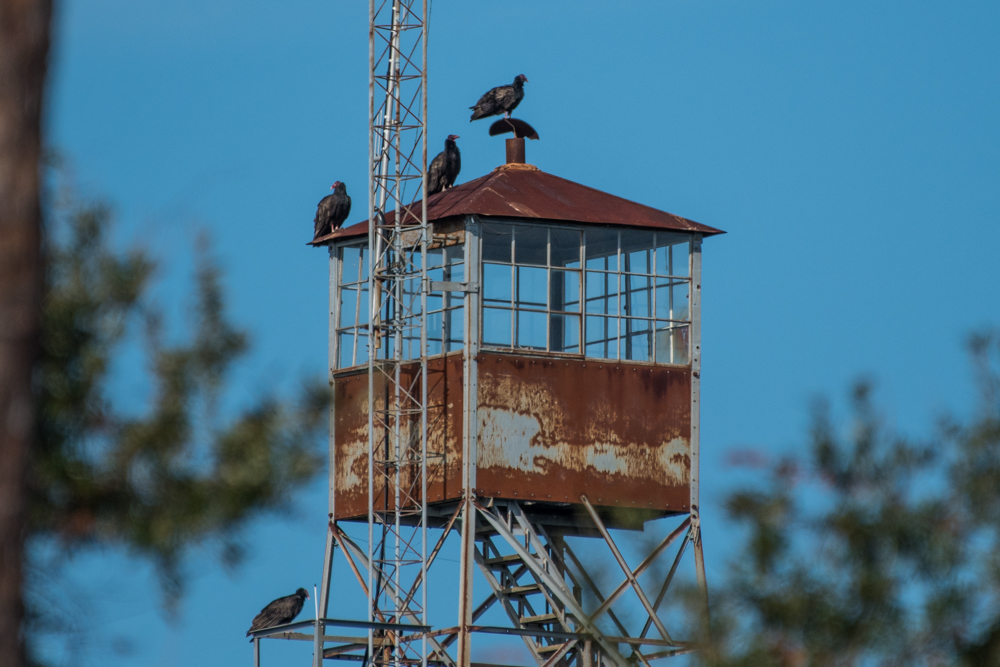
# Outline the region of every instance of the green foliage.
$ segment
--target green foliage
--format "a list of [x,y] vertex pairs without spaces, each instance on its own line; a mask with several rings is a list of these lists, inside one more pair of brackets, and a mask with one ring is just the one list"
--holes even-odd
[[[162,312],[149,295],[156,262],[143,250],[118,251],[109,243],[110,210],[101,204],[75,202],[53,216],[47,240],[48,275],[43,317],[43,359],[35,376],[40,407],[38,436],[31,468],[29,540],[55,542],[66,555],[85,547],[118,547],[155,563],[169,604],[182,593],[183,555],[198,545],[217,544],[227,565],[240,559],[239,532],[263,513],[288,509],[294,490],[324,470],[320,434],[327,415],[328,391],[325,385],[305,385],[295,402],[266,396],[224,422],[215,410],[233,368],[248,349],[248,336],[226,318],[219,273],[203,243],[199,249],[189,338],[179,343],[165,342]],[[114,367],[127,359],[130,385],[140,380],[149,390],[149,401],[139,410],[125,410],[110,390]],[[132,354],[129,342],[142,339],[144,355]],[[145,366],[131,361],[143,355]]]
[[889,430],[876,410],[868,383],[860,383],[851,394],[853,421],[845,434],[835,426],[825,405],[816,407],[808,454],[784,459],[771,467],[770,478],[760,488],[735,492],[727,501],[729,516],[747,530],[748,544],[729,581],[716,583],[713,629],[716,651],[706,662],[715,665],[1000,665],[1000,394],[996,359],[1000,357],[1000,336],[985,334],[974,337],[970,347],[979,380],[980,405],[967,424],[947,419],[929,442],[913,442]]

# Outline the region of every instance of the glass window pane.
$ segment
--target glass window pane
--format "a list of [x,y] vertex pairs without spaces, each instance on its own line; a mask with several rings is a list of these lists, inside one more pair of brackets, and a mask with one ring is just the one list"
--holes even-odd
[[542,268],[517,266],[517,295],[514,307],[522,307],[546,309],[547,276],[547,269]]
[[356,343],[357,348],[355,365],[368,364],[368,341],[367,332],[359,332]]
[[358,301],[358,293],[356,289],[340,289],[340,315],[339,326],[344,328],[356,325],[356,317]]
[[647,250],[635,250],[623,255],[625,262],[625,271],[630,273],[649,274],[653,273],[653,266],[651,260],[651,256],[654,252],[651,249]]
[[[402,299],[405,309],[415,314],[421,313],[420,286],[419,278],[410,278],[403,281],[403,292]],[[389,298],[385,301],[391,301]]]
[[551,266],[578,268],[580,264],[581,231],[558,228],[550,228]]
[[656,317],[662,319],[689,320],[690,315],[689,306],[689,281],[664,281],[656,289]]
[[446,248],[446,254],[447,268],[445,272],[445,280],[459,282],[463,282],[465,273],[464,268],[464,245],[454,245]]
[[[442,338],[442,312],[437,312],[435,313],[429,313],[427,317],[427,329],[428,340],[436,339],[439,340]],[[418,330],[415,330],[415,336],[419,336]]]
[[354,343],[354,330],[338,333],[338,368],[345,368],[353,365]]
[[616,271],[618,270],[617,254],[618,250],[618,231],[612,229],[594,228],[587,230],[585,239],[587,268]]
[[540,226],[522,227],[515,227],[515,264],[530,264],[546,266],[547,262],[547,244],[548,228]]
[[465,247],[463,243],[451,245],[445,247],[444,251],[446,254],[446,263],[450,265],[459,264],[464,262]]
[[402,355],[404,359],[415,359],[420,357],[420,336],[419,329],[412,326],[404,327],[402,339]]
[[576,271],[565,271],[552,269],[550,275],[550,309],[554,311],[564,311],[579,312],[580,306],[580,273]]
[[671,319],[678,320],[690,320],[689,299],[689,283],[686,281],[675,285],[671,288],[673,295],[673,311]]
[[487,302],[510,304],[511,300],[512,269],[511,265],[484,264],[483,269],[484,273],[483,282],[483,299]]
[[649,361],[653,354],[652,322],[648,320],[628,318],[622,320],[623,331],[622,335],[624,346],[622,358],[640,361]]
[[686,276],[690,276],[689,258],[690,244],[686,242],[672,246],[671,251],[671,275]]
[[366,288],[359,292],[359,305],[358,314],[359,324],[364,325],[369,324],[369,310],[370,306],[369,301],[369,292]]
[[523,311],[516,311],[517,327],[517,347],[546,350],[546,316],[545,312]]
[[428,295],[427,300],[427,305],[428,313],[435,311],[439,311],[443,309],[443,297],[438,293]]
[[484,345],[494,345],[506,347],[510,347],[511,343],[511,310],[507,309],[484,308],[483,313],[483,329],[482,336]]
[[359,273],[361,248],[357,246],[341,248],[341,284],[347,284],[359,282]]
[[[688,262],[689,244],[690,235],[676,233],[658,232],[657,237],[656,262],[656,273],[663,276],[672,275],[685,276],[689,274]],[[670,265],[673,260],[673,266]]]
[[367,246],[361,246],[361,256],[360,279],[361,282],[367,282],[369,277],[369,250]]
[[685,364],[689,363],[690,333],[689,324],[677,324],[669,322],[658,322],[655,341],[656,347],[656,361],[662,363]]
[[618,318],[612,318],[589,316],[586,319],[586,356],[605,358],[618,358]]
[[483,225],[483,260],[511,263],[512,253],[512,228],[506,225],[494,224]]
[[638,273],[651,273],[652,266],[649,261],[649,256],[654,246],[654,232],[645,230],[621,229],[621,255],[625,264],[623,270]]
[[464,344],[464,310],[460,308],[445,310],[444,333],[446,344],[446,351],[450,351],[462,349]]
[[[428,268],[435,267],[441,267],[444,263],[444,249],[439,247],[437,248],[427,249],[428,263]],[[419,252],[415,254],[419,257]]]
[[576,353],[580,353],[580,338],[579,334],[580,320],[579,315],[571,315],[551,314],[550,319],[550,341],[551,351]]
[[586,311],[590,313],[617,314],[618,310],[618,275],[610,273],[587,271],[586,280]]
[[630,287],[623,297],[623,314],[633,317],[652,317],[651,308],[652,308],[651,299],[652,279],[644,276],[626,276],[625,279]]

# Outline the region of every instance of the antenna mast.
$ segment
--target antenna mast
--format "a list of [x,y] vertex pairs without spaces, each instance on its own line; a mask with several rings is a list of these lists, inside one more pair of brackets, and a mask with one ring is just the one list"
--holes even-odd
[[[427,624],[427,429],[427,284],[426,261],[428,238],[426,198],[427,131],[427,0],[369,0],[369,262],[368,461],[368,622],[380,623]],[[427,665],[427,639],[409,640],[405,633],[370,629],[368,653],[372,665]]]

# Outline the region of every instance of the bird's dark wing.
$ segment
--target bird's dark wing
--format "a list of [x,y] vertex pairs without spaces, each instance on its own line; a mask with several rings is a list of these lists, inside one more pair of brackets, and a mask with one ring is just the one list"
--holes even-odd
[[335,196],[331,213],[331,218],[330,222],[331,230],[335,230],[339,229],[350,214],[351,208],[351,197],[345,193],[341,196]]
[[427,177],[427,191],[428,195],[434,194],[442,190],[446,184],[446,153],[441,151],[432,161],[428,168]]
[[301,611],[304,601],[300,596],[294,594],[274,600],[262,609],[260,613],[254,618],[251,627],[247,632],[247,636],[255,631],[291,622]]
[[448,150],[445,179],[446,181],[446,187],[452,187],[456,181],[461,169],[461,161],[460,152],[456,145]]
[[511,86],[510,89],[509,94],[505,96],[503,104],[504,108],[503,111],[510,113],[518,106],[524,95],[523,89],[518,90]]
[[325,197],[319,202],[314,220],[314,239],[328,233],[331,221],[336,205],[335,201],[336,197],[332,194]]
[[483,94],[475,106],[469,108],[473,110],[471,121],[474,120],[498,114],[504,112],[503,100],[509,95],[517,96],[512,85],[496,87]]

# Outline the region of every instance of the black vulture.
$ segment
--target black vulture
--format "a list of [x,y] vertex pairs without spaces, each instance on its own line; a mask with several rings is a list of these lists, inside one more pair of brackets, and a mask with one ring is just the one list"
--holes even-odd
[[294,594],[276,599],[264,607],[255,617],[250,628],[247,632],[247,636],[256,631],[284,624],[289,623],[301,612],[304,602],[309,596],[305,589],[299,588]]
[[445,141],[445,150],[440,153],[433,159],[428,168],[427,185],[427,192],[429,196],[453,186],[461,170],[461,155],[455,141],[459,136],[450,134]]
[[351,207],[351,199],[347,193],[345,184],[337,180],[331,187],[333,194],[326,196],[319,202],[314,222],[314,240],[340,228],[350,213]]
[[513,85],[498,86],[485,93],[474,106],[469,108],[473,110],[470,121],[501,114],[508,118],[511,112],[516,108],[524,96],[523,84],[529,80],[521,73],[514,80]]

